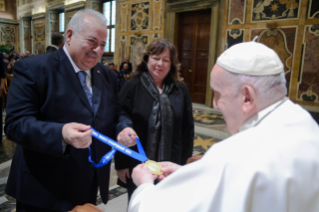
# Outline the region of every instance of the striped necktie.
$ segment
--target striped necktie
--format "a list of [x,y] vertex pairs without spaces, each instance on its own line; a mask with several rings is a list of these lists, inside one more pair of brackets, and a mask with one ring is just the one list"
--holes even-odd
[[81,84],[84,90],[87,97],[92,108],[93,110],[93,96],[86,84],[86,79],[87,73],[84,71],[79,71],[78,74]]

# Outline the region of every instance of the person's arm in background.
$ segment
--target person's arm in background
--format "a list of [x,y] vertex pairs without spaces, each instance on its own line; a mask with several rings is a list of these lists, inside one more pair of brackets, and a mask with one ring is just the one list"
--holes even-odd
[[183,88],[184,98],[184,109],[182,135],[183,137],[182,142],[183,140],[182,160],[182,165],[186,164],[187,159],[191,157],[193,152],[194,134],[194,122],[193,115],[191,98],[187,88],[185,84],[182,84],[181,87]]
[[[117,126],[118,140],[120,139],[120,134],[122,130],[128,127],[134,128],[133,127],[132,118],[131,120],[133,105],[133,97],[134,99],[133,90],[131,84],[132,83],[127,83],[122,87],[120,92],[119,95],[119,100],[121,107],[121,108],[126,115],[121,117]],[[117,170],[117,174],[121,181],[125,183],[126,183],[126,177],[130,178],[129,171],[129,157],[122,153],[118,152],[115,155],[115,169]]]

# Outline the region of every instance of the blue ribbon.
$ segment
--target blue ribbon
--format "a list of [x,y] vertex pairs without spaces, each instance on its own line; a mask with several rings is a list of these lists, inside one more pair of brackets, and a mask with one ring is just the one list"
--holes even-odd
[[113,148],[110,152],[103,156],[98,165],[91,160],[91,151],[90,147],[88,147],[89,153],[89,160],[92,164],[93,166],[97,168],[101,167],[105,165],[111,160],[117,150],[133,158],[142,162],[144,162],[148,160],[148,159],[141,144],[140,140],[136,137],[137,146],[140,153],[138,153],[127,147],[98,132],[95,129],[91,128],[92,131],[93,129],[92,137],[94,137]]

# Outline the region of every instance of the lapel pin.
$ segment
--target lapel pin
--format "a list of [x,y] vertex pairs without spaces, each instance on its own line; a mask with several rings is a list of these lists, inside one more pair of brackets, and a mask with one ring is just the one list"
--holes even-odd
[[98,71],[97,69],[97,73],[100,73],[99,69]]

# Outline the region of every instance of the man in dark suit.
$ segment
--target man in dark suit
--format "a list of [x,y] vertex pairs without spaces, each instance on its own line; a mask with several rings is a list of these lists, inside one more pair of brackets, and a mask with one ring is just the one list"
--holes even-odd
[[132,128],[123,128],[124,124],[131,124],[131,122],[119,108],[116,91],[117,87],[117,76],[110,70],[98,62],[102,56],[107,36],[106,21],[102,14],[90,9],[86,9],[76,13],[69,22],[66,33],[66,44],[56,52],[41,55],[24,59],[17,62],[14,67],[14,74],[8,96],[7,112],[5,130],[7,137],[17,144],[6,189],[7,194],[17,199],[17,211],[70,211],[74,206],[86,203],[96,203],[98,186],[104,203],[108,202],[109,176],[109,164],[97,169],[92,166],[88,160],[88,151],[87,147],[91,146],[93,162],[98,163],[102,156],[111,150],[111,147],[91,137],[91,126],[104,135],[115,138],[115,127],[119,133],[118,141],[127,146],[133,146],[135,141],[129,135],[136,135]]
[[63,47],[64,42],[64,38],[62,34],[58,33],[53,33],[51,36],[51,45],[49,45],[46,49],[46,53],[57,51],[62,45]]

